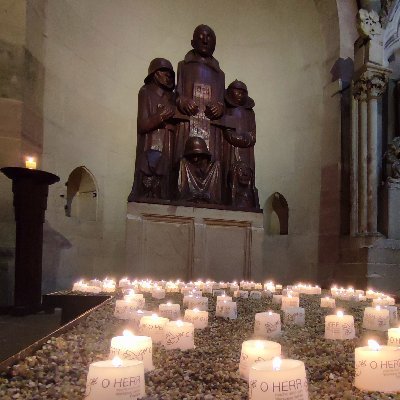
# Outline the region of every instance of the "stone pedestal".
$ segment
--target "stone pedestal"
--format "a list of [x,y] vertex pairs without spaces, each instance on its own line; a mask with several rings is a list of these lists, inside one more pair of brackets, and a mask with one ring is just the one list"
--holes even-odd
[[132,277],[146,277],[158,279],[181,279],[186,280],[201,279],[213,279],[217,281],[223,280],[262,279],[263,213],[257,213],[153,204],[128,202],[126,242],[127,260],[127,274]]
[[400,239],[400,180],[388,180],[385,186],[384,191],[384,225],[385,235],[390,239]]
[[23,315],[38,311],[41,307],[42,257],[43,235],[43,225],[45,213],[47,206],[48,186],[60,180],[59,177],[48,172],[17,167],[8,167],[0,169],[13,183],[14,205],[16,225],[15,275],[14,305],[13,314]]

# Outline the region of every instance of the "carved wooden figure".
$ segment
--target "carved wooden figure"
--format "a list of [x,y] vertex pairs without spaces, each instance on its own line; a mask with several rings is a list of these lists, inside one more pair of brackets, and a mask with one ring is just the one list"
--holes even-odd
[[144,81],[145,85],[139,90],[138,101],[137,131],[138,135],[136,153],[135,180],[127,201],[157,199],[171,199],[172,179],[171,175],[174,144],[175,127],[172,122],[172,118],[175,112],[175,99],[174,95],[175,79],[174,71],[170,62],[163,58],[156,58],[151,61],[148,70],[148,74]]

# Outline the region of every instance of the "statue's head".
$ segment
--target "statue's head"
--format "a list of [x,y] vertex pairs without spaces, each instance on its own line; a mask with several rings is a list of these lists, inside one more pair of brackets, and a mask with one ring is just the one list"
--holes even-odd
[[247,104],[248,98],[248,92],[246,84],[240,81],[236,80],[235,80],[228,86],[225,97],[228,102],[233,105],[243,106]]
[[211,57],[214,52],[216,44],[216,36],[213,30],[209,26],[205,25],[200,25],[195,28],[193,35],[193,38],[191,44],[196,53],[197,53],[203,57]]
[[172,64],[169,60],[162,58],[154,58],[150,63],[148,70],[148,74],[144,81],[147,84],[153,80],[158,86],[162,87],[167,90],[172,90],[175,85],[175,75]]
[[245,162],[239,161],[234,166],[234,173],[236,174],[239,185],[243,186],[248,187],[252,185],[253,177],[253,172],[251,168]]
[[211,158],[211,154],[208,149],[206,143],[203,138],[194,136],[188,138],[185,144],[184,152],[184,156],[190,163],[196,164],[201,161],[205,160],[209,161]]

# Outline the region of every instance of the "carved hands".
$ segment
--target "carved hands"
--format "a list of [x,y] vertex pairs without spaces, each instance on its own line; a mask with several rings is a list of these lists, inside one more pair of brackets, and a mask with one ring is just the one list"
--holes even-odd
[[219,118],[223,115],[224,111],[224,106],[222,103],[218,102],[209,102],[206,107],[205,111],[205,115],[211,120],[214,120]]
[[192,99],[184,97],[179,97],[178,102],[179,107],[183,113],[190,116],[191,115],[193,116],[197,114],[199,110],[199,108],[195,101]]
[[173,116],[175,112],[174,107],[173,107],[169,105],[163,105],[163,106],[159,108],[159,115],[162,122],[163,122],[173,117]]

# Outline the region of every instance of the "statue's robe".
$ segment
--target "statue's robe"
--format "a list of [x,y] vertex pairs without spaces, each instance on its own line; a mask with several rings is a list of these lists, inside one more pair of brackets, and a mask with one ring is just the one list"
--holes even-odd
[[161,88],[153,82],[143,85],[138,94],[137,137],[135,173],[134,184],[130,195],[127,201],[139,200],[146,196],[143,186],[143,178],[151,176],[155,177],[159,180],[160,186],[155,198],[166,199],[171,199],[171,187],[175,185],[170,181],[173,179],[171,174],[173,159],[175,136],[175,126],[167,122],[162,122],[159,114],[161,109],[166,106],[175,107],[175,96],[174,92],[165,90]]
[[[193,50],[187,53],[183,61],[179,61],[177,75],[177,85],[176,89],[177,95],[177,105],[181,112],[183,112],[180,106],[181,100],[189,98],[194,99],[194,90],[195,84],[208,85],[211,90],[210,99],[215,102],[224,103],[225,77],[224,72],[220,69],[218,61],[212,57],[204,58],[200,56]],[[223,156],[222,154],[223,148],[223,136],[221,128],[211,125],[209,135],[208,148],[211,154],[211,161],[221,161]],[[190,122],[182,122],[178,125],[175,152],[175,168],[179,169],[180,160],[183,156],[184,149],[186,141],[190,135]]]

